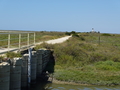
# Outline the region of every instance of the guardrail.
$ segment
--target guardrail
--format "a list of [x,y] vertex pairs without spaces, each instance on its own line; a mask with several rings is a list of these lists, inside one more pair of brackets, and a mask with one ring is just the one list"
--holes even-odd
[[36,43],[36,33],[34,32],[20,32],[18,33],[0,33],[0,53],[3,53],[14,50],[19,50],[23,48],[27,48],[31,46],[34,46]]

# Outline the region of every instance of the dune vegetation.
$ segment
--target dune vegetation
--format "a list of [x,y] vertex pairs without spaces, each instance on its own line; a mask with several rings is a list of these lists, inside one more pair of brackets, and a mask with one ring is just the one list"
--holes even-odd
[[[120,44],[120,35],[118,34],[109,34],[91,33],[78,33],[72,32],[72,36],[70,39],[63,43],[59,44],[53,44],[55,45],[43,43],[42,45],[35,47],[37,48],[41,48],[43,47],[48,49],[52,49],[54,50],[54,54],[56,61],[54,76],[55,79],[60,81],[71,82],[82,84],[101,85],[120,85]],[[67,32],[66,34],[69,35],[71,34]]]

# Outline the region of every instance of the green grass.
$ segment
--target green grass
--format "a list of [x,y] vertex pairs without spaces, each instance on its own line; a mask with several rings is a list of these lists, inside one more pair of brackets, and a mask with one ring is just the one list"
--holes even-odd
[[82,84],[86,84],[99,85],[120,85],[120,80],[119,82],[120,78],[120,71],[116,71],[116,69],[114,72],[113,68],[111,71],[109,67],[109,71],[105,69],[103,71],[102,69],[100,70],[95,67],[96,66],[90,66],[88,65],[80,68],[76,68],[72,67],[74,68],[71,67],[62,69],[56,69],[55,72],[54,77],[58,80],[62,81],[73,82]]
[[[52,44],[47,44],[47,47],[49,47],[49,49],[54,49],[54,55],[56,59],[56,63],[54,77],[58,80],[70,82],[82,83],[83,84],[102,85],[120,85],[120,44],[120,35],[118,34],[109,34],[91,33],[78,33],[78,35],[75,35],[71,38],[65,42],[60,44],[50,45]],[[41,47],[46,47],[46,44],[42,44]],[[82,40],[81,38],[82,36]]]
[[20,53],[8,52],[6,53],[6,57],[11,59],[17,57],[22,57],[22,55]]

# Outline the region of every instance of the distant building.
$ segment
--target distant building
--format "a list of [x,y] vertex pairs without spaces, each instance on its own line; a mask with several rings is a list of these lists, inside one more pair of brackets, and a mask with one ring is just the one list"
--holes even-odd
[[99,30],[98,32],[94,31],[94,28],[91,29],[93,30],[89,32],[92,33],[99,33]]

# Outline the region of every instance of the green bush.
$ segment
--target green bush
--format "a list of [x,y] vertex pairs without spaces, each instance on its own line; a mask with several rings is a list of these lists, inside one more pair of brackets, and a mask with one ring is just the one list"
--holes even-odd
[[75,33],[71,35],[74,37],[79,37],[79,35]]
[[91,53],[89,58],[90,60],[90,62],[97,62],[102,61],[106,61],[107,59],[105,55],[100,53]]
[[80,39],[83,41],[85,41],[85,38],[81,36],[80,35]]
[[111,36],[111,34],[104,33],[104,34],[101,35],[103,36]]
[[65,35],[71,35],[71,33],[70,32],[66,32]]
[[76,34],[76,32],[75,31],[71,31],[71,34]]
[[36,50],[42,48],[50,49],[54,49],[55,44],[54,46],[54,44],[50,44],[43,42],[45,43],[40,44],[42,45],[37,45],[35,48]]
[[7,58],[12,58],[17,57],[21,57],[21,54],[20,53],[8,52],[6,54]]

